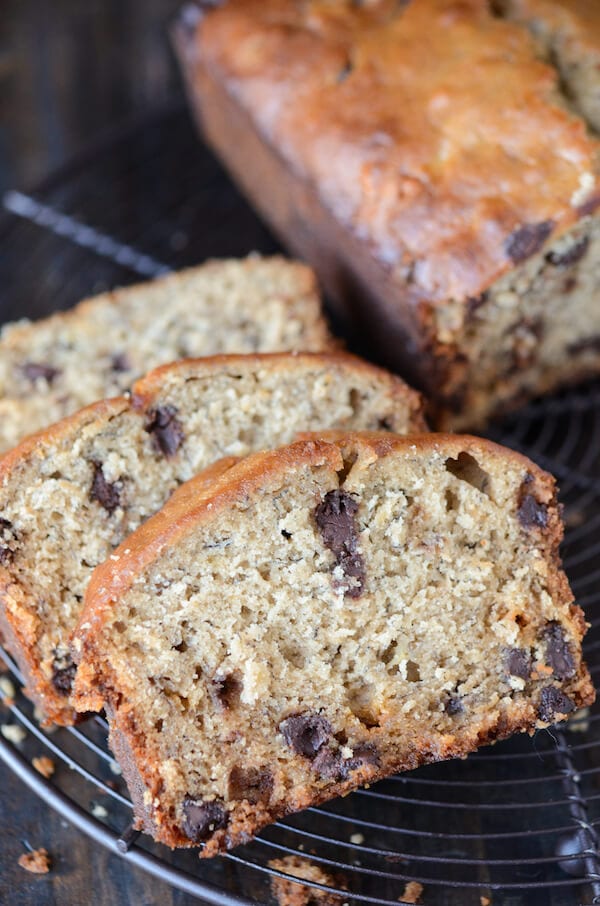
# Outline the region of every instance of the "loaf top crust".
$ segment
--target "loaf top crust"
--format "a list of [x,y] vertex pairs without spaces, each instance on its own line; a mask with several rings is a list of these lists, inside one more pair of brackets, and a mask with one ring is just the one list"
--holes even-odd
[[407,302],[475,299],[500,276],[541,249],[550,237],[557,237],[599,204],[598,144],[561,93],[558,73],[540,58],[541,50],[525,27],[493,15],[486,0],[414,0],[410,4],[379,0],[369,4],[310,2],[232,0],[200,17],[191,54],[246,109],[263,137],[282,155],[291,169],[314,186],[326,208],[360,240],[406,289]]

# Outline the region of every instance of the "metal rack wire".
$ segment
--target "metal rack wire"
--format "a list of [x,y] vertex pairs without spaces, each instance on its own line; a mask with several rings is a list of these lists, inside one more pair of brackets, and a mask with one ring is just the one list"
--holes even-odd
[[[40,728],[19,688],[22,680],[14,663],[4,656],[17,688],[14,701],[6,700],[0,723],[17,723],[27,731],[24,741],[13,745],[0,735],[0,757],[26,784],[81,831],[138,866],[189,893],[223,906],[272,902],[271,881],[287,874],[269,864],[288,855],[305,858],[328,874],[328,883],[309,882],[314,889],[340,896],[339,903],[397,904],[409,879],[423,884],[422,902],[430,906],[479,906],[488,898],[494,906],[565,906],[600,903],[600,708],[532,738],[517,738],[477,753],[465,761],[428,766],[287,819],[266,830],[252,843],[218,859],[200,862],[192,851],[172,853],[131,831],[131,802],[106,744],[106,725],[101,718],[50,734]],[[1,320],[40,315],[71,305],[85,295],[214,256],[275,251],[277,245],[196,138],[181,102],[108,136],[29,194],[10,192],[3,198],[4,216],[0,223]],[[591,625],[584,650],[594,678],[600,675],[600,385],[593,384],[536,402],[490,432],[491,438],[525,452],[559,477],[568,528],[563,553],[570,580]],[[47,781],[30,766],[41,744],[58,765],[55,775]]]

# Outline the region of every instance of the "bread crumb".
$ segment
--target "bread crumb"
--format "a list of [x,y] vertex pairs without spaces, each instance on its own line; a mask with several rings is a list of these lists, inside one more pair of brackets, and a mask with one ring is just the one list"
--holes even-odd
[[18,745],[24,741],[26,737],[26,732],[20,725],[12,724],[5,724],[0,727],[0,731],[5,738],[14,745]]
[[364,835],[361,833],[355,833],[350,836],[350,842],[354,844],[360,845],[360,844],[364,843],[365,839]]
[[403,895],[399,898],[399,902],[410,904],[418,904],[423,890],[423,885],[415,881],[411,881],[406,884]]
[[571,732],[586,732],[589,728],[589,721],[590,711],[589,707],[583,707],[575,712],[566,724],[566,729]]
[[14,704],[14,700],[16,693],[14,685],[7,675],[2,675],[0,678],[0,691],[6,705],[10,705]]
[[484,896],[480,896],[480,902],[481,906],[490,906],[491,902],[491,898]]
[[[279,877],[272,877],[271,882],[272,893],[280,906],[344,906],[343,898],[338,894],[333,893]],[[304,858],[290,855],[283,858],[269,861],[268,867],[305,880],[340,889],[345,889],[345,885],[328,874],[318,865]]]
[[53,775],[55,771],[55,763],[48,757],[46,756],[34,757],[32,761],[33,766],[41,775],[47,779]]
[[18,862],[19,866],[32,873],[40,874],[44,874],[49,872],[51,866],[51,862],[47,849],[41,848],[24,854],[19,857]]
[[99,819],[106,818],[108,817],[108,812],[105,807],[98,803],[94,803],[91,808],[91,812],[93,816]]
[[109,766],[111,772],[115,775],[121,775],[122,772],[120,766],[117,762],[113,760],[114,761],[110,761]]

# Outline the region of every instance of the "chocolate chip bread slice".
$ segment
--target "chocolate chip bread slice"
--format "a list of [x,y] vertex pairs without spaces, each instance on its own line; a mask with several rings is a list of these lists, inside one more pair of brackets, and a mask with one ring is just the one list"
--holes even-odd
[[79,662],[73,701],[78,709],[107,709],[111,743],[132,793],[139,827],[170,846],[205,844],[204,855],[212,855],[244,841],[277,817],[318,803],[399,770],[467,753],[486,742],[549,725],[595,697],[579,648],[586,624],[572,597],[556,551],[562,532],[553,479],[521,456],[482,440],[450,435],[391,436],[339,435],[334,443],[313,439],[248,457],[207,487],[188,482],[164,509],[133,534],[93,575],[72,647]]
[[90,406],[18,446],[0,462],[0,628],[26,677],[28,691],[50,720],[68,725],[75,717],[67,701],[74,670],[68,651],[69,635],[75,624],[91,571],[131,532],[163,505],[174,488],[220,457],[245,454],[291,441],[299,430],[332,426],[360,429],[385,428],[400,433],[423,429],[419,397],[398,378],[346,354],[321,355],[308,353],[218,357],[201,360],[186,360],[157,369],[134,386],[131,400],[119,398]]
[[0,341],[0,453],[12,448],[20,439],[99,399],[115,396],[128,389],[136,378],[163,363],[190,356],[296,350],[321,351],[332,349],[332,342],[322,315],[314,276],[307,266],[278,257],[262,258],[256,256],[241,260],[216,261],[150,282],[94,297],[71,310],[34,323],[22,321],[4,327]]

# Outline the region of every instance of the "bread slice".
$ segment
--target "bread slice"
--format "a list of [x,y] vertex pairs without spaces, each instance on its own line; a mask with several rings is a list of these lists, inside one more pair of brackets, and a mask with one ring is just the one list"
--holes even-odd
[[75,716],[67,701],[74,670],[68,651],[68,637],[75,624],[90,574],[122,540],[165,503],[174,488],[217,459],[289,442],[299,430],[332,426],[360,429],[385,428],[400,433],[423,429],[419,397],[399,379],[349,354],[281,354],[186,360],[157,369],[134,385],[132,399],[119,398],[94,404],[20,444],[0,462],[0,627],[27,680],[27,689],[49,720],[68,725]]
[[321,312],[319,297],[313,273],[307,266],[278,257],[262,258],[256,256],[241,260],[215,261],[147,283],[100,295],[70,310],[33,323],[21,321],[4,327],[0,341],[0,453],[12,448],[22,438],[95,401],[125,392],[135,379],[157,366],[180,358],[229,353],[245,353],[295,350],[322,351],[334,348]]
[[595,695],[579,649],[586,625],[561,569],[557,550],[562,532],[553,479],[523,457],[480,439],[446,435],[395,436],[342,434],[333,443],[315,439],[250,456],[217,478],[211,487],[188,482],[165,508],[137,531],[93,575],[73,645],[78,667],[74,699],[77,709],[107,709],[110,740],[132,794],[138,826],[169,846],[205,845],[204,855],[213,855],[244,841],[277,817],[319,803],[362,784],[423,763],[467,754],[484,743],[547,725],[592,701]]

